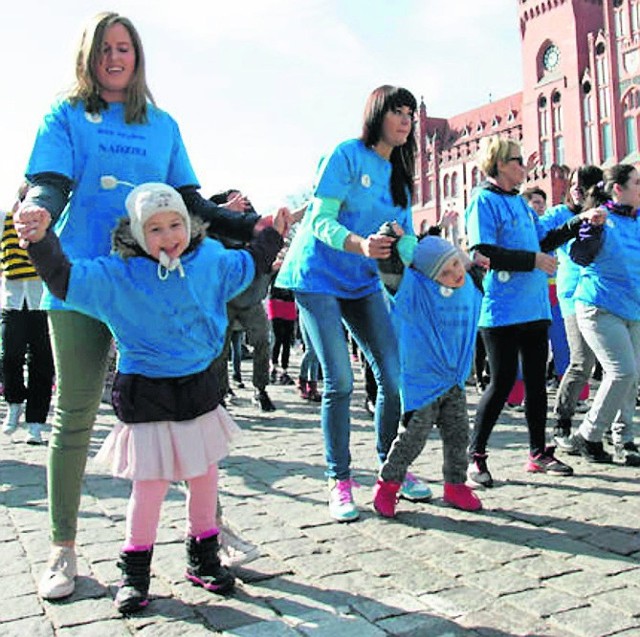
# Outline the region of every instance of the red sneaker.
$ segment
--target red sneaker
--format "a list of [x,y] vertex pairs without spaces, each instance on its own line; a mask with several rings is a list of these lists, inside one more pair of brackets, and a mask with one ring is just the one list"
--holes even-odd
[[395,517],[398,498],[398,492],[401,486],[401,482],[389,481],[378,479],[374,488],[373,501],[373,505],[375,509],[381,516],[391,518]]
[[459,509],[467,511],[478,511],[482,509],[482,504],[479,498],[471,488],[464,484],[454,484],[444,482],[444,493],[443,500],[449,504]]

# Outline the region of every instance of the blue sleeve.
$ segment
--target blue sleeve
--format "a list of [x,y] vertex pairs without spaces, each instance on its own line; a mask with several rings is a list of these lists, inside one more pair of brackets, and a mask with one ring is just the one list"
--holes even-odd
[[480,244],[498,245],[498,222],[496,216],[495,211],[489,201],[481,193],[472,199],[466,211],[465,215],[469,249],[471,250],[476,246]]
[[352,184],[354,171],[351,159],[343,146],[338,146],[329,156],[320,163],[319,170],[316,182],[315,196],[324,199],[334,199],[342,202],[346,197]]
[[66,301],[72,308],[108,323],[109,309],[115,306],[113,278],[110,272],[110,260],[117,257],[106,257],[97,259],[83,259],[73,260],[69,280]]
[[33,176],[42,173],[57,173],[73,181],[75,177],[74,170],[74,157],[73,146],[68,117],[70,105],[66,102],[59,102],[53,105],[40,124],[25,173],[27,178],[32,181]]

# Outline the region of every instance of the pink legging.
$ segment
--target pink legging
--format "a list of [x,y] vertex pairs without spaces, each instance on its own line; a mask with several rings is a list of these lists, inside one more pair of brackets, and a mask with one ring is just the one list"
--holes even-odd
[[[155,543],[161,508],[171,481],[161,480],[133,480],[131,496],[128,503],[126,521],[126,538],[124,550],[147,550]],[[217,533],[216,522],[218,470],[216,465],[211,465],[206,474],[187,480],[187,535],[197,537],[206,537]]]

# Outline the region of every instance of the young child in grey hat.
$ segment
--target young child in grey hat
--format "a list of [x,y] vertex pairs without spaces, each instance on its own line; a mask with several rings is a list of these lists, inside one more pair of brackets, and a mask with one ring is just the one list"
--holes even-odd
[[224,457],[238,428],[220,404],[220,395],[213,361],[220,355],[227,326],[226,303],[248,286],[257,274],[269,272],[287,228],[287,214],[283,209],[274,217],[273,228],[267,227],[257,235],[246,250],[227,250],[218,242],[205,236],[204,224],[189,215],[181,195],[165,183],[145,183],[132,190],[125,202],[127,214],[112,235],[113,252],[107,257],[68,260],[55,233],[47,230],[49,219],[37,211],[29,212],[16,228],[21,241],[29,243],[28,253],[49,290],[72,308],[107,323],[118,345],[118,369],[112,392],[114,410],[119,420],[105,441],[96,459],[108,462],[114,475],[132,480],[132,490],[127,509],[125,542],[118,563],[124,575],[114,602],[123,615],[139,611],[149,603],[150,567],[162,503],[172,481],[188,482],[186,540],[187,564],[186,579],[212,592],[224,593],[234,586],[234,575],[220,564],[216,509],[219,460]]
[[[395,517],[399,489],[409,467],[423,450],[433,425],[438,425],[443,446],[444,501],[457,508],[474,512],[483,508],[480,499],[466,484],[467,452],[469,430],[465,386],[472,364],[482,293],[481,277],[474,266],[473,276],[467,270],[471,265],[468,258],[450,243],[436,236],[425,236],[417,243],[411,264],[407,269],[396,259],[399,268],[390,268],[388,263],[380,262],[381,276],[390,298],[391,311],[399,342],[401,366],[400,386],[404,429],[399,432],[382,466],[374,489],[373,506],[381,516]],[[394,225],[396,233],[401,229]]]

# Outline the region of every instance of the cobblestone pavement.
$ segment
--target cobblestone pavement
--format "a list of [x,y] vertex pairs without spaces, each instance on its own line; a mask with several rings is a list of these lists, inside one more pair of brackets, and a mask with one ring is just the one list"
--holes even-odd
[[[362,385],[358,384],[353,401],[352,451],[355,476],[362,486],[355,494],[362,511],[361,520],[351,524],[334,524],[328,519],[318,404],[303,403],[294,387],[268,387],[278,410],[264,415],[251,404],[251,389],[238,390],[238,402],[229,409],[245,433],[222,468],[221,498],[228,521],[242,535],[260,545],[263,556],[238,573],[240,580],[233,595],[222,598],[190,585],[183,577],[184,494],[180,485],[173,486],[165,502],[153,566],[150,606],[137,617],[121,618],[111,603],[119,576],[115,563],[122,542],[129,485],[90,463],[86,473],[78,536],[79,576],[75,594],[60,603],[43,602],[36,594],[36,583],[48,554],[44,464],[46,448],[24,445],[22,430],[0,443],[0,636],[110,637],[124,635],[187,637],[214,633],[242,637],[375,637],[389,635],[432,637],[532,635],[554,637],[640,636],[640,535],[639,470],[622,466],[594,466],[574,458],[575,476],[567,478],[525,474],[526,432],[521,413],[505,409],[491,439],[490,469],[499,483],[481,494],[486,510],[476,514],[457,511],[442,504],[441,451],[439,440],[433,439],[415,466],[415,473],[430,480],[435,496],[431,504],[400,503],[397,520],[381,519],[372,512],[371,495],[376,471],[371,420],[363,409]],[[101,411],[91,448],[94,454],[115,420],[106,406]],[[468,390],[472,413],[478,396],[472,387]]]

